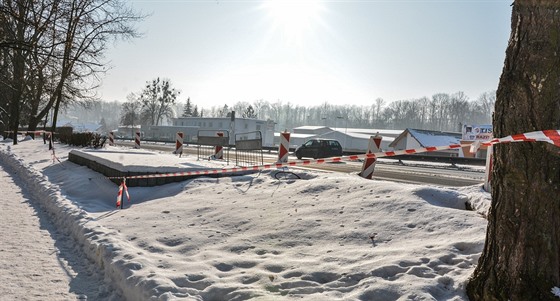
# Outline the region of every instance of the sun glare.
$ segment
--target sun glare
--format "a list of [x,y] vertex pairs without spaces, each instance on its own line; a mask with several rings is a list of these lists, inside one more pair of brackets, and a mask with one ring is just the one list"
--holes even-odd
[[289,44],[300,44],[303,40],[305,35],[313,32],[314,28],[320,21],[321,12],[324,10],[323,3],[319,0],[268,0],[264,2],[263,7],[267,12],[272,21],[274,29],[280,31],[285,41]]

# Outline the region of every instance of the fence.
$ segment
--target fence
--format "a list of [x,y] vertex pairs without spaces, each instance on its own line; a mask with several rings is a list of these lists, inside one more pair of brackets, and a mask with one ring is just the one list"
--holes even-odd
[[235,162],[237,166],[241,166],[264,165],[263,153],[263,149],[262,134],[260,131],[254,131],[252,132],[244,133],[240,133],[235,135]]
[[[203,159],[208,160],[216,159],[218,151],[220,151],[224,154],[219,157],[229,163],[229,137],[230,139],[229,131],[225,130],[199,130],[197,134],[197,141],[198,145],[197,152],[197,159],[199,160]],[[222,136],[218,135],[221,133]]]

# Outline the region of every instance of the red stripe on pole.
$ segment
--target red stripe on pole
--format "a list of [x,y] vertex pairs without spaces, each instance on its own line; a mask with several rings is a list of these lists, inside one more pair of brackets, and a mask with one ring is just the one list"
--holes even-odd
[[283,132],[281,133],[280,134],[280,144],[278,154],[278,162],[280,163],[284,163],[288,162],[289,149],[290,133],[288,132]]

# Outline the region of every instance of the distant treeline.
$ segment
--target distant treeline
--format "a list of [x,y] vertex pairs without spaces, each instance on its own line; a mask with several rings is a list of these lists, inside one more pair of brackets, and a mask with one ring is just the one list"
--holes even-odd
[[[425,97],[415,99],[394,101],[388,103],[380,98],[373,100],[371,105],[359,105],[330,104],[326,102],[317,106],[302,106],[280,101],[270,102],[263,100],[257,100],[252,103],[246,102],[238,102],[231,106],[226,105],[207,108],[197,105],[195,101],[189,100],[192,106],[196,105],[199,111],[198,116],[209,117],[225,117],[233,111],[237,112],[235,116],[272,120],[276,123],[276,130],[290,129],[304,125],[320,125],[341,128],[349,127],[357,128],[402,129],[409,128],[426,129],[446,131],[460,131],[461,124],[491,124],[495,98],[495,91],[482,93],[477,99],[471,100],[462,92],[450,94],[444,93],[434,94],[431,98]],[[99,101],[72,105],[66,109],[67,116],[77,117],[80,122],[98,122],[109,129],[117,127],[122,119],[122,103],[116,102],[103,102]],[[180,117],[190,110],[185,110],[186,102],[177,101],[173,106],[171,116]],[[171,123],[169,118],[160,123],[164,125]],[[145,119],[141,124],[150,124]]]
[[443,93],[434,94],[431,98],[425,97],[416,99],[395,101],[388,103],[380,98],[374,100],[371,105],[364,106],[339,104],[330,104],[326,102],[318,106],[303,106],[277,101],[272,103],[262,100],[255,101],[251,104],[247,102],[238,102],[232,107],[214,107],[209,110],[204,110],[204,116],[218,117],[223,116],[229,111],[234,110],[239,116],[248,110],[253,111],[257,119],[271,119],[277,123],[277,130],[290,129],[304,125],[322,125],[332,127],[340,127],[392,129],[400,129],[411,128],[447,131],[460,131],[460,124],[491,124],[495,100],[495,91],[483,93],[475,100],[470,100],[463,92],[459,92],[451,94]]

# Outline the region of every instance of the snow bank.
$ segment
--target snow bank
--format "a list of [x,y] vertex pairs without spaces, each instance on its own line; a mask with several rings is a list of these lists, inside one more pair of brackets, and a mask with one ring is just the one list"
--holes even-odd
[[[354,174],[328,173],[293,170],[301,179],[277,177],[274,170],[252,175],[218,178],[201,178],[155,187],[129,187],[132,200],[125,210],[114,210],[117,186],[93,171],[63,160],[71,149],[57,146],[57,154],[63,163],[52,164],[41,142],[27,141],[17,146],[0,145],[0,160],[28,179],[27,187],[60,227],[81,244],[84,252],[107,277],[108,289],[115,289],[117,294],[128,300],[289,300],[300,298],[307,300],[466,300],[464,285],[474,268],[484,244],[486,221],[480,213],[464,210],[466,201],[483,213],[490,196],[478,187],[446,188],[366,180]],[[113,150],[116,157],[123,154]]]

